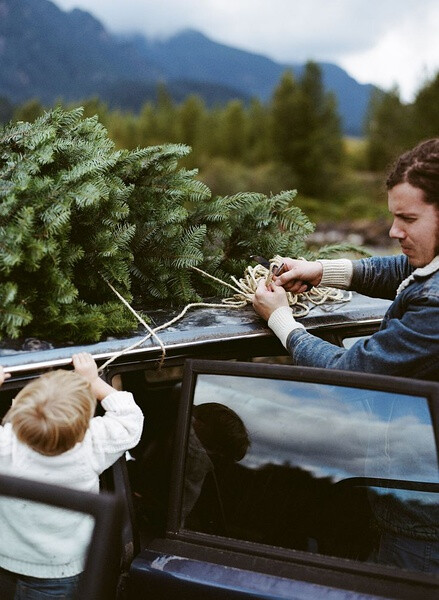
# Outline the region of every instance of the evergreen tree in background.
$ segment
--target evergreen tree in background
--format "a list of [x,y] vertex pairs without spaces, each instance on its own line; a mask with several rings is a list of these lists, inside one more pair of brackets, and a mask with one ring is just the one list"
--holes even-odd
[[[158,144],[157,134],[156,112],[154,106],[149,102],[144,104],[140,113],[138,120],[138,140],[140,148],[149,145]],[[112,139],[116,139],[112,131],[111,125],[108,125],[109,134]]]
[[396,156],[404,151],[410,144],[410,108],[403,104],[398,90],[394,89],[387,93],[378,92],[373,96],[369,110],[370,114],[368,126],[369,133],[367,151],[368,167],[374,171],[386,169]]
[[[97,116],[100,123],[106,125],[109,115],[109,109],[106,103],[101,100],[98,96],[94,96],[83,102],[82,101],[83,118],[92,117]],[[70,109],[74,108],[74,106],[69,106]],[[20,120],[26,120],[25,118]]]
[[206,109],[204,103],[201,98],[195,95],[189,95],[178,110],[177,126],[178,128],[177,139],[183,144],[191,147],[193,151],[191,155],[191,163],[199,165],[202,155],[200,144],[204,132],[206,117]]
[[[332,96],[323,93],[319,69],[309,64],[302,80],[295,82],[291,72],[286,72],[275,92],[272,103],[265,105],[254,98],[248,105],[239,100],[233,100],[222,106],[207,107],[198,95],[190,95],[179,105],[175,105],[165,85],[161,83],[157,88],[156,101],[145,103],[138,114],[111,109],[95,96],[83,102],[84,117],[98,115],[99,120],[106,128],[117,149],[133,149],[170,143],[189,145],[193,151],[180,159],[181,165],[189,169],[200,168],[200,176],[218,193],[237,193],[252,187],[256,191],[277,193],[281,190],[299,186],[305,192],[316,197],[333,197],[333,182],[342,162],[341,146],[336,109]],[[44,107],[36,100],[32,100],[15,109],[15,119],[32,122],[43,113]],[[72,109],[73,104],[64,105],[65,110]]]
[[39,117],[43,115],[44,111],[44,108],[41,103],[38,99],[32,99],[19,106],[14,112],[14,119],[18,121],[25,121],[32,122]]
[[157,92],[156,126],[158,139],[162,142],[173,142],[177,139],[176,116],[176,109],[171,96],[168,91],[165,84],[159,84]]
[[14,111],[14,106],[7,98],[0,96],[0,124],[6,123],[12,119]]
[[294,174],[295,184],[304,194],[317,197],[327,195],[339,174],[342,158],[342,135],[334,97],[324,91],[321,78],[321,71],[316,63],[307,62],[301,81],[296,82],[291,72],[286,71],[273,95],[271,111],[272,117],[272,136],[275,156],[277,160],[290,168]]
[[412,140],[413,144],[420,140],[439,136],[439,72],[435,77],[421,88],[416,96],[413,107],[413,123],[412,127],[413,131]]
[[368,167],[374,171],[381,171],[386,170],[397,156],[423,140],[439,136],[439,73],[430,80],[425,82],[418,92],[412,103],[403,103],[398,88],[394,88],[389,93],[377,92],[372,99],[369,109],[369,116],[366,130],[367,134],[367,153]]
[[235,100],[228,103],[223,114],[223,120],[221,128],[222,133],[221,144],[221,149],[222,155],[233,161],[243,161],[246,150],[246,118],[243,103],[239,100]]
[[275,159],[284,164],[292,168],[296,157],[294,142],[296,133],[299,127],[297,108],[298,86],[291,71],[286,71],[283,75],[279,84],[274,92],[271,107],[271,132],[273,144],[273,151]]
[[267,162],[271,157],[271,146],[268,111],[264,105],[257,99],[253,99],[250,104],[247,117],[246,144],[246,160],[248,164],[255,165]]
[[208,158],[220,155],[221,153],[221,135],[222,113],[222,109],[219,107],[214,107],[209,110],[206,117],[203,122],[202,133],[200,134],[200,138],[197,150],[203,158],[203,163]]
[[[300,176],[298,187],[305,193],[315,197],[325,196],[325,190],[332,188],[335,180],[340,176],[343,155],[342,136],[340,119],[338,115],[336,97],[331,93],[325,92],[323,85],[321,70],[317,64],[311,61],[305,65],[305,70],[300,82],[301,100],[303,108],[300,112],[302,117],[301,122],[302,132],[297,136],[296,141],[300,148],[297,159]],[[300,157],[304,157],[303,164],[300,164]]]

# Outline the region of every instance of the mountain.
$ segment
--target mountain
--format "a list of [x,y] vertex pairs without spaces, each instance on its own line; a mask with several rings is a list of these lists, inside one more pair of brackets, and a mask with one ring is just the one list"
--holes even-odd
[[[151,41],[142,36],[120,37],[110,34],[99,21],[87,12],[77,9],[66,13],[48,0],[0,0],[0,95],[17,104],[35,96],[47,105],[60,98],[70,101],[98,95],[112,106],[124,109],[138,110],[144,102],[155,98],[157,82],[164,81],[175,102],[179,102],[192,92],[203,97],[208,105],[224,103],[235,97],[247,102],[253,96],[267,102],[286,67],[291,69],[299,78],[304,65],[278,63],[264,56],[217,43],[197,31],[186,30],[164,41]],[[359,84],[342,69],[331,63],[320,63],[325,88],[336,94],[344,132],[359,135],[373,86]]]
[[[78,100],[97,94],[114,105],[137,110],[145,100],[155,98],[157,81],[168,81],[167,73],[153,59],[138,51],[136,44],[126,40],[120,40],[109,34],[99,21],[86,12],[76,9],[66,13],[48,0],[0,0],[0,96],[4,96],[17,103],[36,97],[48,104],[61,97],[67,100]],[[246,94],[239,94],[236,89],[214,82],[192,81],[181,77],[169,82],[170,91],[177,101],[181,101],[189,92],[200,93],[209,103],[227,101],[238,96],[245,100],[249,99]]]
[[123,78],[141,80],[162,77],[161,73],[152,62],[137,53],[131,45],[116,41],[95,18],[88,13],[77,9],[67,13],[62,11],[49,0],[0,0],[0,93],[18,103],[31,97],[37,97],[48,103],[61,96],[67,99],[78,99],[95,93],[97,87],[113,83]]
[[[304,68],[303,64],[295,63],[289,64],[276,62],[266,57],[224,45],[211,40],[199,32],[188,29],[164,41],[151,42],[140,36],[132,37],[131,41],[142,55],[151,59],[161,67],[171,81],[180,78],[226,85],[250,97],[257,97],[265,102],[269,99],[283,72],[287,69],[291,69],[296,77],[300,78]],[[319,62],[325,89],[333,92],[337,98],[339,110],[345,132],[357,135],[361,134],[363,123],[371,95],[375,87],[370,84],[360,84],[335,64]]]

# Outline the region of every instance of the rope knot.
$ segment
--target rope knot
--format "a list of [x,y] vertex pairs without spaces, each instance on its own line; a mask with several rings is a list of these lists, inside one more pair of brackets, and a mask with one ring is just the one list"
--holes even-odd
[[[281,256],[275,256],[270,262],[270,269],[259,264],[254,267],[249,265],[245,270],[243,278],[230,277],[234,285],[226,282],[194,266],[190,268],[226,287],[232,289],[235,293],[230,297],[222,299],[221,303],[210,303],[200,302],[188,304],[178,315],[169,321],[152,329],[145,321],[130,305],[102,274],[102,277],[108,286],[119,299],[135,316],[148,332],[142,339],[129,347],[117,353],[109,359],[99,368],[100,373],[112,362],[124,354],[139,347],[146,341],[153,336],[161,347],[162,353],[159,366],[161,367],[165,359],[166,349],[157,332],[170,326],[182,318],[188,310],[195,307],[220,308],[243,308],[252,301],[260,280],[264,279],[267,286],[271,281],[273,274],[273,266],[279,267],[283,262]],[[303,317],[310,313],[310,305],[320,305],[326,302],[348,302],[351,298],[351,292],[346,292],[334,288],[324,287],[313,287],[308,291],[297,295],[287,292],[288,301],[292,309],[294,317]]]

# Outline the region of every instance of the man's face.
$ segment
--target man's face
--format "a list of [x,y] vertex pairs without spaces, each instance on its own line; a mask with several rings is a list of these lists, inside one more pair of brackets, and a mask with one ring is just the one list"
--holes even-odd
[[439,252],[439,212],[435,204],[429,204],[424,201],[424,192],[406,182],[397,185],[388,192],[388,207],[393,216],[393,223],[389,233],[390,237],[399,241],[402,251],[408,258],[411,265],[415,267],[422,267],[428,264]]

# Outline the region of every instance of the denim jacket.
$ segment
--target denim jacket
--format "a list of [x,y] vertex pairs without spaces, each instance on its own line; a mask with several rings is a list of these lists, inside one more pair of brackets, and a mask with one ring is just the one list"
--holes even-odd
[[405,255],[384,257],[375,257],[354,261],[351,289],[368,296],[385,298],[393,301],[384,317],[379,331],[369,338],[358,341],[350,349],[344,349],[324,341],[300,328],[292,330],[287,340],[287,347],[297,365],[359,371],[439,381],[439,257],[423,268],[414,270]]

